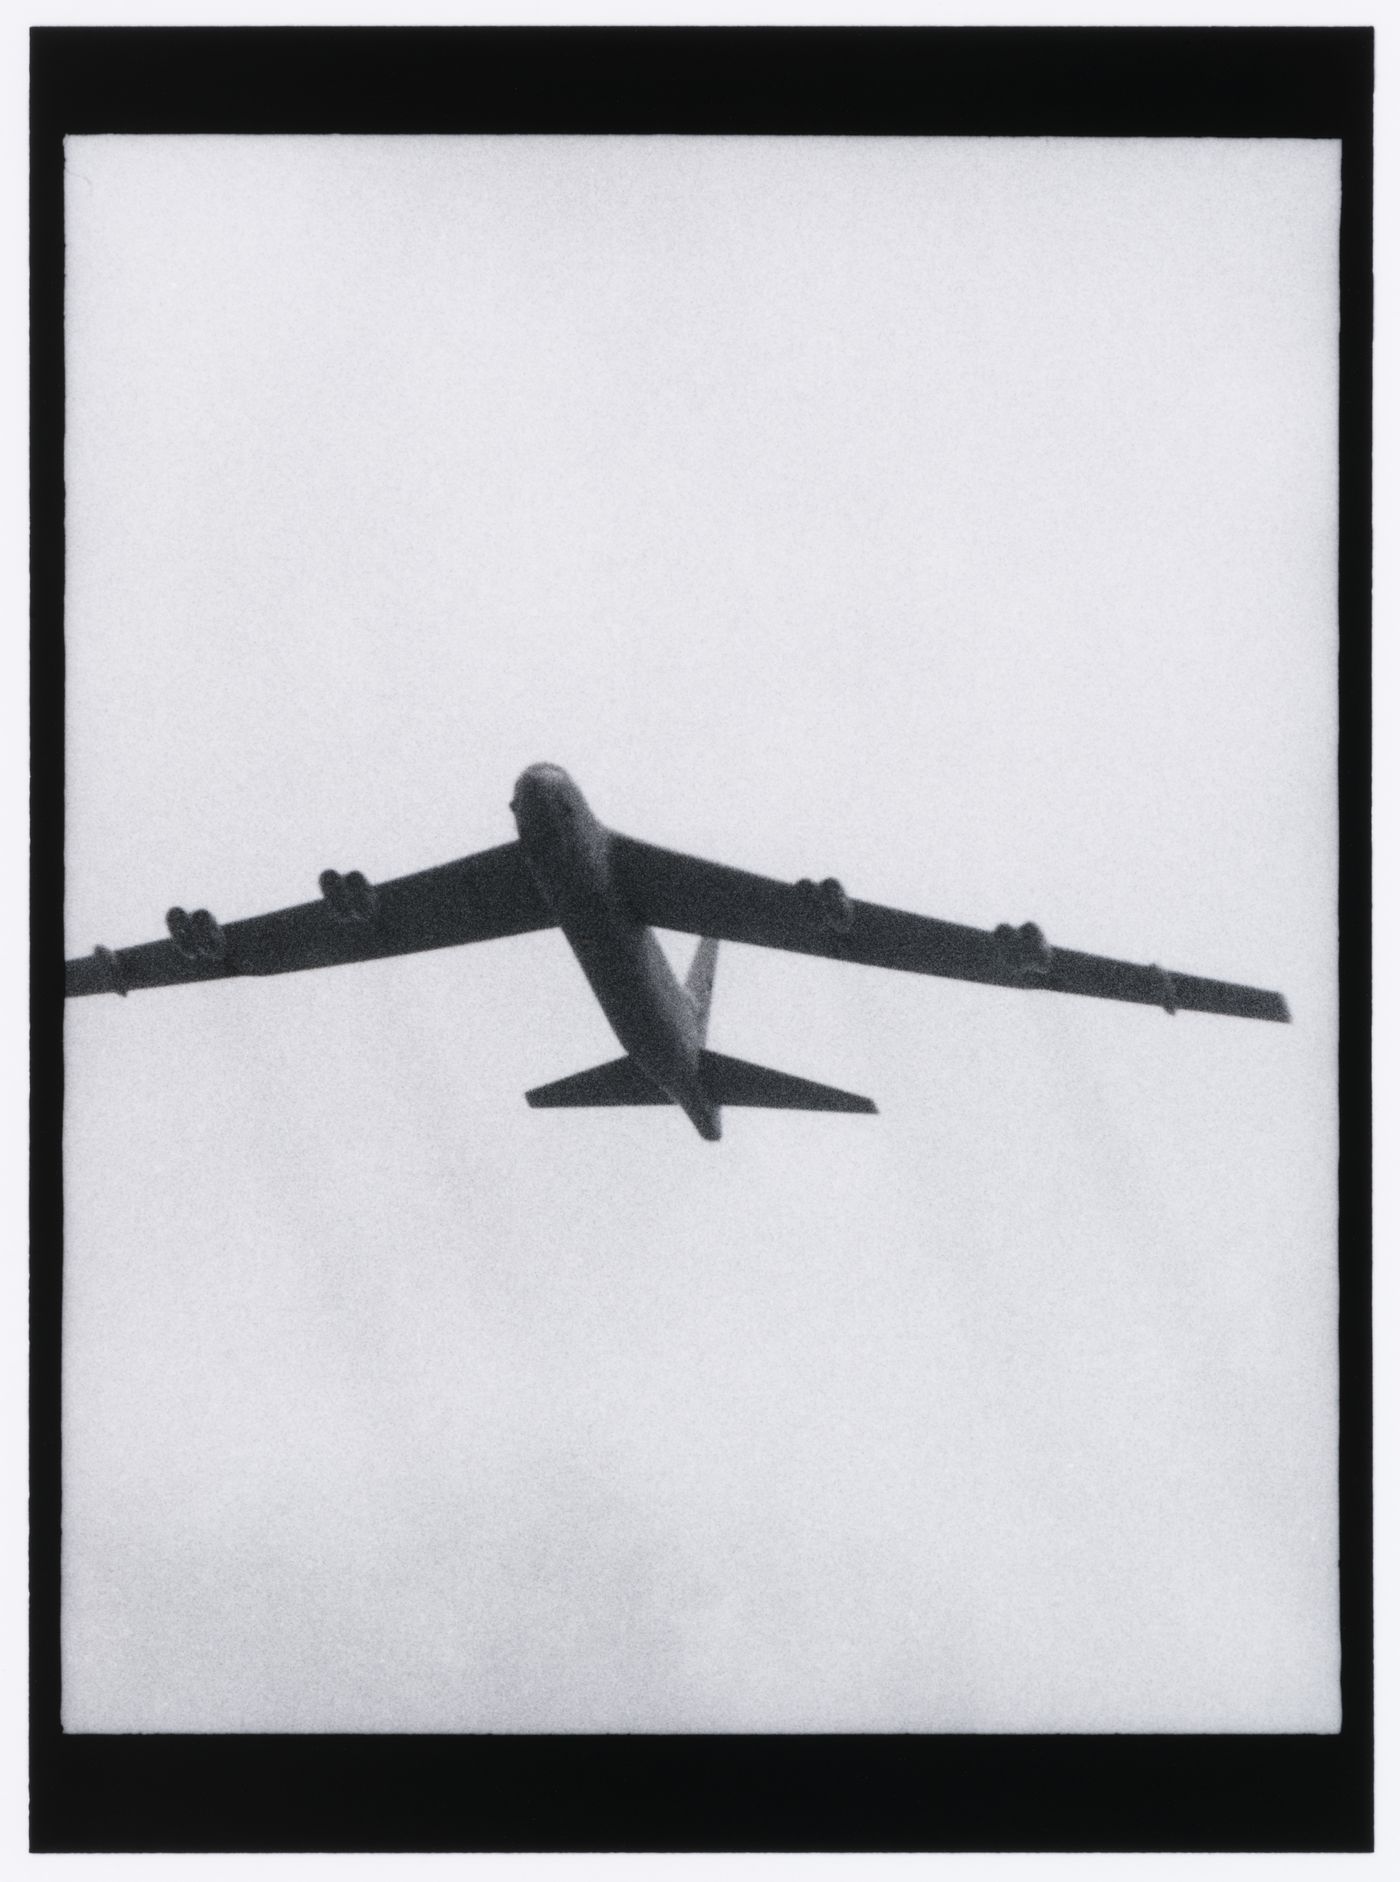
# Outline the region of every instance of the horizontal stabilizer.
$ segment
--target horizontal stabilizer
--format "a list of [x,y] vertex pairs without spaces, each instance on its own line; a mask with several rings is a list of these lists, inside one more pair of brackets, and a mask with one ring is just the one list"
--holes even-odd
[[868,1098],[710,1051],[702,1051],[700,1057],[702,1082],[711,1101],[717,1105],[865,1113],[875,1113],[878,1107]]
[[650,1082],[630,1057],[623,1057],[528,1091],[525,1099],[532,1108],[555,1108],[648,1105],[665,1105],[671,1102],[667,1095]]

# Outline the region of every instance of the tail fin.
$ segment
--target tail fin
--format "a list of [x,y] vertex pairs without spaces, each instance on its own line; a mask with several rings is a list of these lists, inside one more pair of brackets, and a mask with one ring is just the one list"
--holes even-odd
[[878,1110],[871,1099],[706,1050],[700,1054],[701,1079],[709,1099],[716,1105],[832,1111],[873,1114]]
[[718,943],[716,939],[704,938],[700,942],[687,975],[685,989],[695,1010],[698,1026],[699,1043],[703,1046],[706,1040],[716,964]]

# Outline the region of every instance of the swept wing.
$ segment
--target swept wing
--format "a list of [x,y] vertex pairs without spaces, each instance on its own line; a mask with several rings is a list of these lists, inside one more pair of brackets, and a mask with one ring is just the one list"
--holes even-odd
[[1289,1019],[1287,1004],[1279,993],[1048,945],[1032,923],[986,931],[847,898],[836,882],[788,884],[620,836],[613,838],[614,876],[635,918],[659,928],[875,966],[1004,986],[1037,988],[1179,1009],[1280,1021]]
[[514,841],[459,860],[372,886],[354,878],[352,891],[222,925],[197,922],[193,940],[204,948],[192,956],[172,938],[95,954],[66,962],[65,989],[67,996],[134,990],[246,975],[268,975],[374,959],[499,938],[556,925],[525,863],[520,844]]

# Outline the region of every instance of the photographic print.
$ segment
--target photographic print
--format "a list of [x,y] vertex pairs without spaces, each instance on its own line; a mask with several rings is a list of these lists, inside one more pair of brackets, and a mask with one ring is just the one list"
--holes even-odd
[[68,133],[64,140],[64,904],[61,1720],[64,1735],[613,1737],[1336,1736],[1342,1725],[1338,1445],[1339,137],[561,134]]

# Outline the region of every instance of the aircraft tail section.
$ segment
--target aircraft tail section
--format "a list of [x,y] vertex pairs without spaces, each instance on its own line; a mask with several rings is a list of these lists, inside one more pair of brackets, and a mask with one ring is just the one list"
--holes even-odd
[[[705,1049],[719,945],[715,938],[701,938],[686,977],[684,989],[694,1011],[700,1044],[698,1077],[679,1101],[705,1137],[719,1137],[719,1108],[729,1106],[875,1114],[877,1106],[865,1097]],[[526,1102],[533,1108],[558,1108],[668,1105],[673,1099],[649,1078],[629,1055],[526,1091]]]
[[871,1099],[707,1050],[700,1054],[701,1081],[709,1098],[715,1105],[833,1111],[874,1114],[878,1109]]
[[685,988],[697,1017],[699,1042],[703,1047],[707,1034],[717,957],[718,940],[704,937],[699,943],[685,982]]

